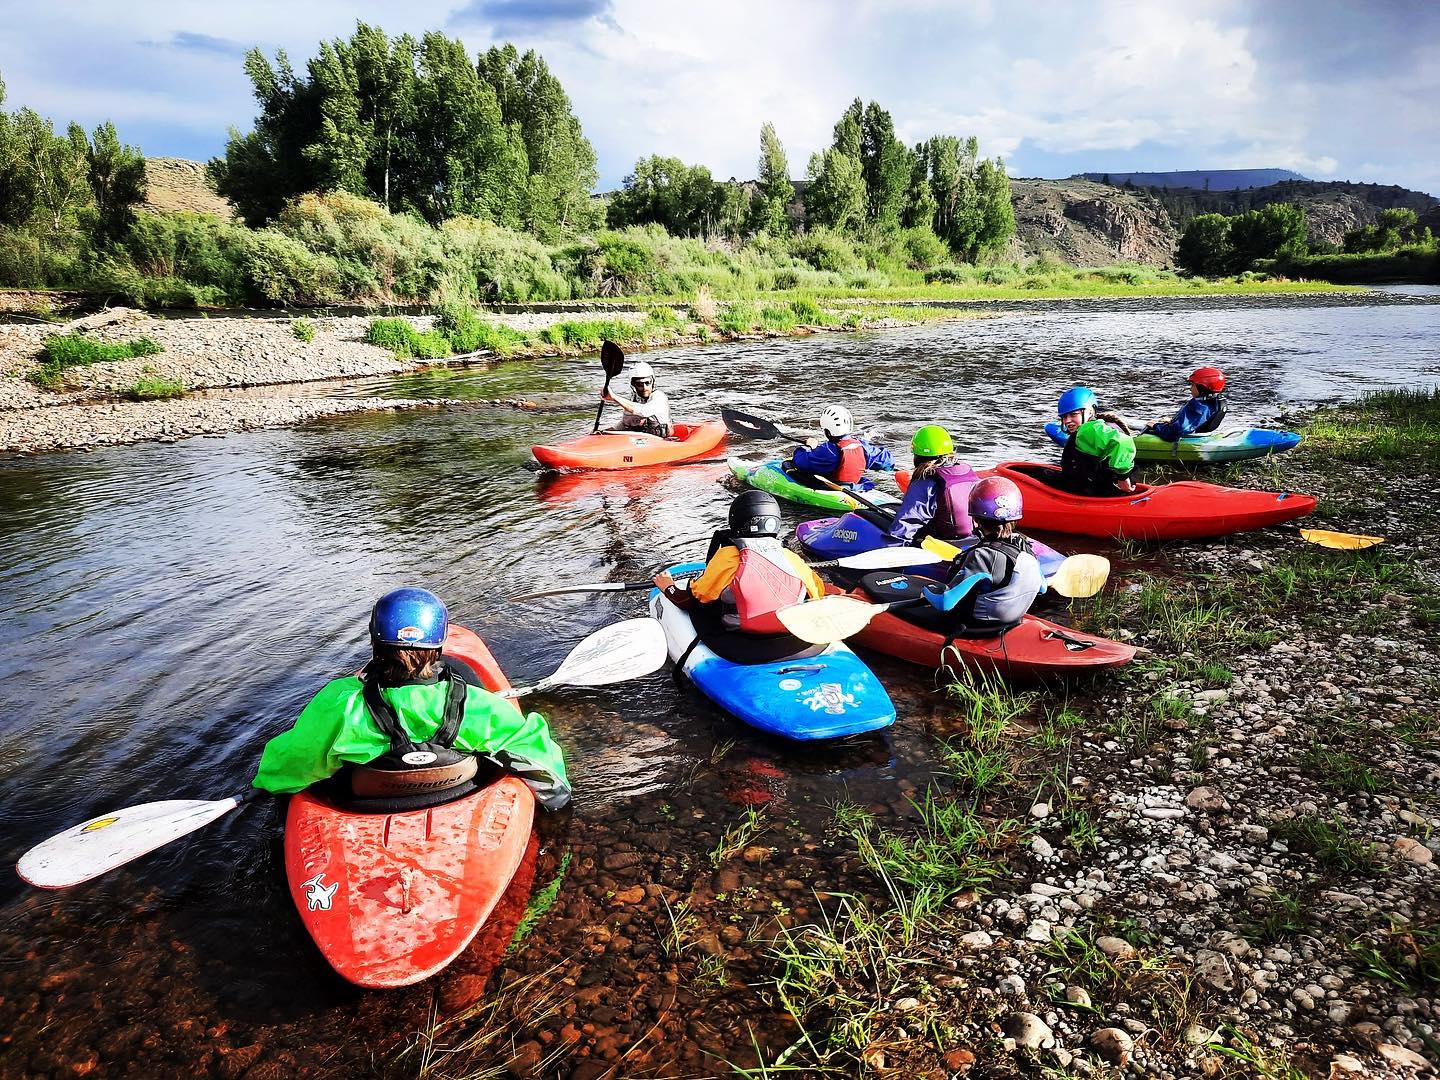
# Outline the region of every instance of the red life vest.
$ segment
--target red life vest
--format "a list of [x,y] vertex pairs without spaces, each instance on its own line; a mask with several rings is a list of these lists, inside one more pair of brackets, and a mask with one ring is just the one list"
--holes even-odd
[[852,436],[845,436],[835,442],[841,458],[840,463],[832,477],[835,482],[848,485],[856,483],[862,479],[866,470],[867,458],[864,446],[860,441]]
[[975,532],[968,506],[970,492],[980,478],[968,464],[959,463],[942,466],[931,475],[939,486],[936,501],[936,513],[927,534],[948,541],[967,538]]
[[803,602],[807,595],[805,584],[791,567],[778,564],[785,558],[783,545],[776,539],[737,539],[736,544],[739,551],[739,567],[728,588],[734,605],[738,628],[741,632],[764,635],[787,633],[775,614],[779,609]]

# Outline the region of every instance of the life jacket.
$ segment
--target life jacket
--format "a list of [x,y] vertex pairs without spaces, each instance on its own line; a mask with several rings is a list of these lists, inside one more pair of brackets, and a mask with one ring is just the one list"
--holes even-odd
[[352,795],[361,798],[393,798],[436,794],[470,786],[479,769],[476,755],[455,751],[454,746],[464,714],[467,685],[454,668],[446,664],[447,689],[443,717],[436,731],[429,739],[417,742],[404,726],[395,710],[376,683],[366,678],[363,685],[363,701],[375,725],[391,740],[391,748],[379,757],[349,770]]
[[974,624],[1014,624],[1021,620],[1043,587],[1043,572],[1027,537],[1013,536],[1008,538],[980,541],[967,555],[983,548],[1000,554],[1006,566],[999,581],[976,595],[971,610]]
[[1104,459],[1081,451],[1076,444],[1076,436],[1073,432],[1068,438],[1062,452],[1060,486],[1073,494],[1102,497],[1122,494],[1115,486],[1116,476]]
[[767,635],[788,633],[775,615],[779,609],[803,602],[807,595],[805,585],[787,559],[784,547],[778,538],[736,538],[734,543],[739,552],[739,569],[722,595],[722,601],[727,600],[724,621],[727,626],[745,633]]
[[847,485],[857,483],[863,478],[867,464],[867,456],[863,443],[853,436],[844,436],[834,442],[840,454],[840,463],[831,478],[836,482]]
[[968,464],[957,463],[941,466],[930,475],[939,486],[936,496],[936,512],[931,522],[923,531],[925,535],[945,540],[963,539],[973,534],[974,526],[968,508],[970,491],[980,478]]
[[1201,400],[1211,407],[1212,413],[1209,419],[1195,429],[1196,434],[1208,433],[1217,430],[1223,421],[1226,413],[1226,405],[1223,393],[1204,395]]

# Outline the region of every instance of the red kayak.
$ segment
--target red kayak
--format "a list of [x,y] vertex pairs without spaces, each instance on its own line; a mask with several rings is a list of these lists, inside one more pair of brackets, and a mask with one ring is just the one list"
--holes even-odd
[[[389,988],[414,984],[442,970],[470,944],[509,885],[524,856],[533,821],[534,797],[523,781],[509,775],[480,790],[433,808],[394,813],[358,813],[344,810],[308,790],[290,798],[284,845],[287,880],[301,920],[328,962],[342,977],[362,987]],[[468,629],[452,625],[443,652],[470,665],[488,689],[499,692],[510,685],[482,640]]]
[[1316,498],[1307,495],[1232,488],[1196,481],[1183,481],[1152,485],[1136,484],[1136,492],[1108,497],[1078,496],[1052,486],[1061,471],[1056,466],[1008,461],[979,472],[981,476],[1004,476],[1014,481],[1021,489],[1024,505],[1022,528],[1103,537],[1155,540],[1216,537],[1256,529],[1309,515],[1316,507]]
[[726,435],[725,425],[719,420],[692,425],[675,424],[671,439],[636,431],[603,431],[554,445],[539,445],[532,447],[532,452],[543,467],[554,468],[615,470],[672,463],[702,457],[718,447]]
[[[1134,658],[1134,647],[1080,632],[1028,614],[1020,624],[999,635],[949,638],[939,631],[914,623],[890,611],[874,617],[849,643],[935,670],[943,665],[942,653],[948,643],[967,668],[986,674],[997,674],[1014,681],[1035,682],[1087,675],[1126,664]],[[828,593],[850,595],[870,603],[905,598],[890,588],[874,596],[859,588],[849,592],[828,584]],[[917,584],[934,584],[930,579],[916,578]],[[934,611],[927,606],[916,611]]]

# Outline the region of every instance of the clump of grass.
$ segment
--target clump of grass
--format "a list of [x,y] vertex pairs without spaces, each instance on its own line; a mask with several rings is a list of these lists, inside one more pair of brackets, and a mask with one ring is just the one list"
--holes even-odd
[[1327,785],[1345,792],[1362,792],[1373,794],[1392,789],[1396,785],[1390,777],[1373,769],[1363,761],[1346,751],[1333,749],[1315,742],[1301,757],[1301,765]]
[[1440,466],[1440,387],[1420,390],[1396,389],[1368,393],[1357,403],[1341,410],[1324,412],[1311,421],[1304,432],[1310,451],[1334,459],[1359,463],[1401,460],[1419,460],[1433,467]]
[[873,822],[852,831],[862,857],[873,872],[893,888],[902,887],[911,897],[922,896],[936,904],[964,889],[984,884],[1000,873],[1000,865],[990,856],[1004,845],[1009,829],[1008,825],[987,826],[967,803],[940,796],[930,789],[920,801],[911,800],[920,818],[915,829],[904,832],[873,826]]
[[746,810],[737,824],[727,827],[714,849],[709,854],[711,865],[717,867],[751,844],[766,828],[764,810],[755,806]]
[[1254,1039],[1234,1028],[1229,1028],[1229,1045],[1220,1045],[1213,1047],[1217,1052],[1245,1066],[1244,1070],[1239,1072],[1225,1071],[1225,1076],[1256,1078],[1260,1080],[1307,1080],[1307,1074],[1294,1064],[1284,1050],[1263,1046]]
[[540,336],[546,341],[567,350],[588,351],[599,349],[604,340],[626,341],[634,339],[639,335],[643,340],[643,329],[635,324],[619,320],[578,320],[555,323],[543,330]]
[[1201,677],[1211,688],[1226,688],[1233,684],[1235,677],[1233,672],[1223,664],[1216,662],[1203,664],[1200,670]]
[[1283,562],[1252,578],[1254,593],[1261,602],[1278,603],[1287,602],[1299,595],[1319,591],[1336,601],[1352,603],[1378,599],[1391,590],[1413,590],[1421,584],[1412,563],[1383,546],[1354,551],[1339,552],[1308,545]]
[[733,335],[740,335],[748,333],[761,323],[760,314],[754,305],[748,302],[738,301],[728,304],[717,317],[714,324],[719,331]]
[[1242,924],[1242,932],[1251,942],[1263,946],[1289,939],[1307,929],[1311,922],[1307,907],[1300,897],[1280,892],[1276,892],[1260,901],[1252,919]]
[[389,350],[401,359],[438,359],[450,356],[452,352],[451,344],[443,334],[433,331],[420,333],[407,320],[399,318],[377,318],[371,320],[364,339],[369,343]]
[[532,932],[557,899],[573,854],[567,850],[562,857],[554,878],[544,886],[534,892],[526,906],[525,911],[513,934],[507,950],[507,954],[517,951]]
[[690,305],[687,313],[689,318],[693,321],[707,327],[715,324],[717,317],[717,307],[714,295],[707,286],[701,285],[697,290],[694,298]]
[[308,318],[296,318],[291,321],[292,333],[297,340],[307,344],[313,342],[316,335],[316,324]]
[[1052,970],[1067,982],[1084,986],[1098,1001],[1119,1000],[1131,1002],[1149,1012],[1151,1021],[1158,1027],[1178,1034],[1200,1015],[1201,994],[1189,972],[1182,963],[1162,951],[1151,952],[1145,947],[1146,935],[1135,928],[1120,925],[1110,931],[1136,945],[1135,951],[1125,956],[1108,957],[1096,944],[1097,937],[1107,932],[1095,926],[1084,931],[1070,930],[1059,934],[1041,950],[1052,962]]
[[1295,849],[1312,854],[1321,865],[1331,869],[1374,873],[1380,869],[1381,864],[1374,845],[1351,834],[1347,827],[1338,817],[1327,819],[1311,814],[1302,814],[1276,821],[1271,828],[1272,834]]
[[77,334],[51,336],[45,339],[41,355],[41,367],[28,375],[29,382],[42,389],[58,389],[64,385],[64,373],[72,368],[100,363],[115,362],[156,354],[163,351],[160,345],[148,337],[142,337],[121,343],[105,343]]
[[1427,993],[1440,987],[1440,928],[1396,923],[1383,930],[1371,932],[1349,943],[1348,948],[1365,967],[1367,975],[1383,980],[1416,994]]
[[1440,737],[1440,715],[1411,712],[1404,715],[1396,724],[1395,733],[1398,739],[1410,745],[1425,746]]
[[152,376],[143,376],[120,394],[125,400],[136,401],[170,400],[182,397],[188,392],[183,382],[176,380]]

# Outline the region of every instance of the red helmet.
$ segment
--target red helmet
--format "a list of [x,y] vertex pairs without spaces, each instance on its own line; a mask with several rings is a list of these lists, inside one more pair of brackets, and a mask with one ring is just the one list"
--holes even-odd
[[1219,368],[1211,366],[1196,368],[1190,375],[1188,381],[1192,384],[1198,385],[1209,392],[1218,394],[1224,390],[1226,380],[1224,374]]
[[1021,491],[1014,482],[1004,477],[988,477],[979,481],[971,490],[968,502],[970,517],[995,522],[1011,522],[1020,520],[1024,512]]

